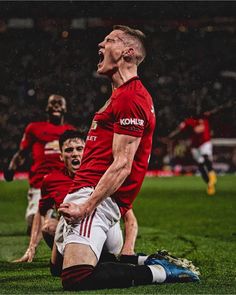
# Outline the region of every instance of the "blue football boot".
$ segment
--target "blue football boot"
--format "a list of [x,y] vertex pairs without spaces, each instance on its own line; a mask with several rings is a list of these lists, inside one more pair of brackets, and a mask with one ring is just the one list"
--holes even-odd
[[163,250],[162,251],[158,251],[157,253],[151,255],[146,259],[145,264],[146,265],[161,265],[165,270],[166,274],[166,278],[165,283],[189,282],[193,282],[200,281],[198,275],[200,275],[198,268],[195,267],[192,262],[186,259],[180,258],[170,255],[167,251]]

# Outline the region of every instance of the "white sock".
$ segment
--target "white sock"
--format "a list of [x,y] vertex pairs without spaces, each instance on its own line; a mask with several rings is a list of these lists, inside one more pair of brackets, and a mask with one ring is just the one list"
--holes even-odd
[[156,265],[158,264],[154,265],[148,265],[148,267],[149,267],[151,271],[153,276],[153,281],[151,282],[156,283],[161,283],[165,281],[166,279],[166,272],[164,268],[160,265]]
[[144,263],[148,257],[149,256],[138,256],[138,265],[144,265]]

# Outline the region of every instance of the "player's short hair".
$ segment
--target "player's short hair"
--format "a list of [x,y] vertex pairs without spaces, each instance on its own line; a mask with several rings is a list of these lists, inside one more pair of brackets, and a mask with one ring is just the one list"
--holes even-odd
[[146,44],[145,46],[146,40],[146,35],[141,31],[137,29],[134,29],[128,26],[120,25],[114,25],[113,28],[113,30],[120,30],[124,32],[127,37],[127,45],[134,44],[136,45],[136,64],[138,65],[145,59],[146,55]]
[[67,130],[62,134],[60,135],[59,140],[59,146],[61,151],[62,151],[62,147],[65,141],[69,139],[74,139],[76,138],[80,139],[85,142],[86,136],[84,132],[80,130]]

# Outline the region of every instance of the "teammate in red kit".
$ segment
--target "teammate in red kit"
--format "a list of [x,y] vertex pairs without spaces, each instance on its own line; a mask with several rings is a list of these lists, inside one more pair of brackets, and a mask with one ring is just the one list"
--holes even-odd
[[30,168],[29,175],[28,205],[26,212],[26,218],[28,225],[29,233],[31,227],[33,218],[38,208],[38,202],[41,195],[40,190],[44,176],[51,172],[52,170],[60,168],[64,166],[62,161],[60,160],[59,137],[65,130],[74,129],[73,126],[64,123],[64,115],[66,111],[66,101],[64,96],[54,94],[49,97],[46,110],[48,114],[48,121],[42,122],[32,122],[26,127],[19,149],[13,157],[7,171],[5,171],[5,180],[10,181],[13,179],[14,173],[24,162],[25,158],[31,153],[32,161],[33,162]]
[[217,179],[216,175],[213,169],[212,163],[213,157],[213,151],[211,139],[211,134],[209,122],[208,118],[210,113],[204,113],[202,116],[196,116],[188,118],[181,122],[177,128],[169,134],[168,138],[172,138],[181,132],[186,130],[190,132],[191,146],[191,151],[193,158],[198,164],[199,170],[203,179],[207,184],[207,194],[211,195],[215,194],[215,186]]
[[15,262],[31,262],[34,257],[36,249],[41,238],[41,233],[44,232],[45,242],[46,240],[51,248],[52,248],[56,227],[58,222],[56,218],[52,218],[47,215],[48,211],[58,208],[63,201],[69,189],[73,182],[72,181],[76,171],[79,169],[83,153],[85,141],[84,135],[82,132],[74,130],[66,130],[59,138],[60,158],[65,167],[53,171],[44,177],[41,188],[41,198],[40,198],[37,211],[34,217],[29,245],[25,253],[21,258],[14,261]]
[[[61,154],[60,156],[65,166],[63,169],[55,170],[46,176],[45,177],[41,189],[41,198],[39,201],[39,206],[34,218],[29,245],[25,253],[21,258],[14,261],[15,262],[32,262],[35,255],[36,249],[41,238],[41,233],[42,231],[45,240],[51,249],[53,247],[54,237],[58,220],[47,216],[48,211],[54,208],[58,209],[58,208],[63,201],[69,189],[73,183],[73,179],[76,172],[79,169],[82,157],[85,141],[84,135],[82,132],[74,130],[67,130],[59,137],[59,143]],[[120,228],[119,226],[108,234],[108,238],[106,242],[106,248],[109,253],[128,255],[134,254],[134,246],[136,238],[137,221],[131,208],[124,216],[124,220],[126,235],[124,244],[122,248],[123,240]],[[61,263],[55,264],[56,259],[57,260],[61,261],[60,257],[56,257],[57,253],[53,252],[51,266],[53,273],[61,271]],[[120,238],[118,245],[113,242],[114,238],[113,237],[118,234]],[[106,258],[112,258],[112,255],[106,255]],[[123,256],[123,260],[129,258]]]
[[155,125],[155,114],[152,99],[137,75],[138,66],[146,56],[144,44],[145,35],[140,31],[124,26],[115,26],[112,32],[99,45],[99,53],[100,59],[97,72],[110,78],[113,92],[106,104],[96,113],[87,137],[84,153],[80,169],[75,178],[71,193],[67,195],[59,210],[62,215],[61,223],[63,231],[63,242],[56,244],[61,246],[58,250],[64,255],[62,275],[62,285],[65,290],[73,290],[124,287],[142,284],[173,281],[193,281],[198,280],[198,276],[186,268],[180,267],[170,263],[165,259],[147,259],[146,265],[138,266],[115,263],[98,263],[102,249],[107,237],[107,233],[114,227],[124,213],[130,208],[141,187],[147,169],[152,143],[152,138]]

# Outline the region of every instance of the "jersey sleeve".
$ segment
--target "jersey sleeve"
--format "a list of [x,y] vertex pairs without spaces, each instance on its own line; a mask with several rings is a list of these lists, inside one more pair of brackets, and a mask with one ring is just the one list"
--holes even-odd
[[121,214],[122,217],[124,217],[124,216],[127,212],[128,211],[133,208],[133,205],[132,204],[128,205],[130,206],[122,207],[123,206],[119,207]]
[[31,124],[29,124],[25,129],[23,136],[20,143],[20,148],[21,150],[25,150],[29,149],[32,145],[33,141],[33,131],[32,133],[33,125]]
[[141,137],[143,133],[144,129],[147,124],[147,113],[145,107],[140,103],[138,98],[136,97],[134,92],[121,93],[114,101],[113,104],[113,114],[115,123],[114,124],[114,133],[122,134],[137,137]]
[[41,189],[41,197],[39,201],[39,209],[40,215],[45,216],[48,210],[52,208],[53,208],[54,200],[50,193],[50,190],[48,189],[49,185],[49,182],[47,177],[45,177],[42,184]]

